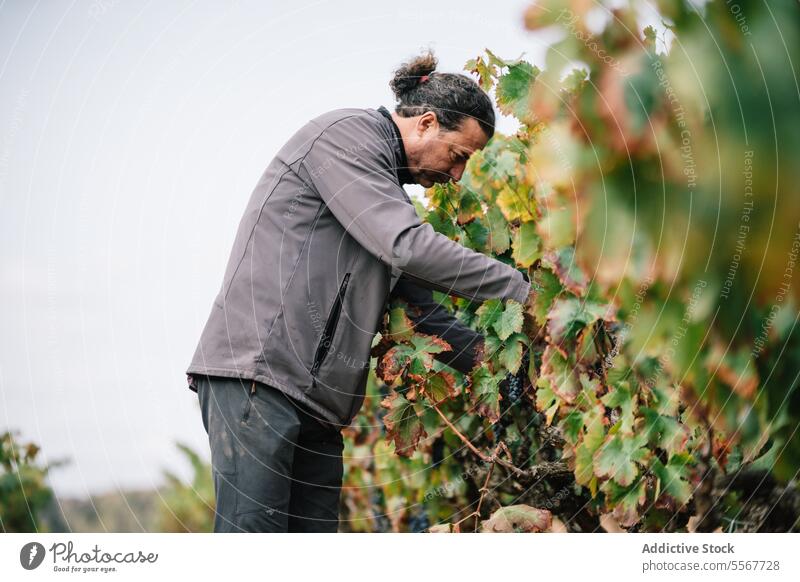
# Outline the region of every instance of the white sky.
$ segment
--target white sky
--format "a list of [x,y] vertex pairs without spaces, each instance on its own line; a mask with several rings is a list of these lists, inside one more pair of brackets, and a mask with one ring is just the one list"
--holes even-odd
[[[285,140],[309,118],[334,108],[393,106],[388,84],[393,68],[430,45],[440,59],[440,70],[455,72],[486,47],[507,58],[525,57],[542,67],[545,44],[520,25],[526,1],[278,2],[214,1],[204,2],[101,0],[86,2],[39,2],[19,0],[0,2],[0,431],[11,427],[42,446],[45,460],[71,459],[70,466],[53,471],[50,481],[58,494],[79,496],[119,488],[148,488],[160,485],[164,467],[185,476],[190,472],[173,444],[180,440],[209,456],[195,395],[186,387],[185,372],[219,286],[241,213],[261,173]],[[509,132],[515,124],[504,119],[498,129]]]

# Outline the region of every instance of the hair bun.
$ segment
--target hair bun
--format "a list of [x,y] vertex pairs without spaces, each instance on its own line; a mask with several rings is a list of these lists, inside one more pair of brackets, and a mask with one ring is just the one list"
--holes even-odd
[[424,75],[429,75],[435,71],[438,61],[431,51],[402,64],[395,72],[393,78],[390,82],[390,86],[393,92],[398,99],[403,95],[416,88],[420,84],[420,80]]

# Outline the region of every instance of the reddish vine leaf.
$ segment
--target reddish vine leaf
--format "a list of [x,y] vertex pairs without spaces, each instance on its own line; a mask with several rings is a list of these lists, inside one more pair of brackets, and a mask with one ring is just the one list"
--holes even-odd
[[422,422],[418,416],[413,403],[409,401],[400,393],[394,392],[381,402],[381,406],[389,410],[383,419],[386,427],[386,442],[394,441],[396,452],[399,456],[411,457],[420,439],[427,435]]
[[409,340],[414,332],[414,324],[408,316],[403,306],[398,306],[390,309],[389,320],[389,338],[394,341]]
[[376,371],[376,375],[387,384],[391,384],[402,375],[410,359],[411,351],[407,345],[403,344],[398,344],[386,351],[380,361]]
[[575,252],[573,247],[565,247],[557,251],[549,251],[545,253],[542,260],[545,265],[553,270],[556,275],[563,286],[574,294],[579,296],[585,293],[588,282],[586,275],[577,265],[575,257]]
[[528,533],[543,532],[549,530],[552,525],[552,515],[549,511],[524,504],[519,504],[503,507],[495,511],[489,519],[482,521],[482,532],[489,533],[504,533],[521,532]]
[[455,377],[449,372],[442,370],[427,377],[424,386],[423,391],[430,401],[435,404],[439,404],[443,401],[455,398],[458,394],[458,390],[456,386]]
[[448,351],[452,349],[449,343],[437,336],[416,333],[411,337],[410,360],[407,373],[412,377],[414,381],[420,384],[424,384],[426,375],[431,371],[434,361],[434,355],[443,351]]
[[641,518],[641,509],[646,502],[647,493],[646,480],[640,479],[625,488],[612,481],[605,482],[602,488],[607,497],[607,502],[610,507],[613,507],[613,516],[622,527],[630,527],[636,524]]

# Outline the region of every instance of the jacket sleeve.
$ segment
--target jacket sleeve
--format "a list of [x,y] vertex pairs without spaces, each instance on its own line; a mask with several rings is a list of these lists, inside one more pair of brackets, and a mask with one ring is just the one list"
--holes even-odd
[[463,373],[469,373],[475,365],[477,356],[476,351],[483,342],[483,335],[469,328],[448,312],[449,311],[434,300],[431,290],[416,284],[406,277],[401,275],[390,296],[405,299],[410,306],[418,308],[419,314],[409,315],[418,332],[439,336],[451,345],[452,350],[438,353],[435,358]]
[[309,180],[331,212],[354,239],[384,264],[398,268],[408,277],[429,288],[475,301],[484,301],[491,298],[514,299],[524,304],[531,288],[518,270],[501,262],[469,249],[437,232],[428,224],[421,221],[406,194],[394,176],[394,154],[387,135],[383,135],[369,113],[340,119],[322,130],[301,160],[299,172],[303,178]]

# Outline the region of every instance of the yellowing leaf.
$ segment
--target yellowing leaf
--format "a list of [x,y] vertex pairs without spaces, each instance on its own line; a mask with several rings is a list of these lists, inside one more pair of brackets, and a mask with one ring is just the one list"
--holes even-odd
[[537,230],[543,241],[545,248],[551,249],[555,249],[575,243],[576,230],[572,208],[559,208],[548,211],[537,224]]
[[493,206],[487,211],[489,244],[493,252],[497,254],[502,254],[506,252],[510,246],[510,237],[508,223],[498,207]]
[[409,340],[414,331],[414,327],[413,323],[407,314],[403,306],[397,306],[390,310],[389,325],[389,337],[394,341]]
[[575,374],[574,365],[570,362],[556,349],[549,344],[545,349],[542,357],[541,376],[549,382],[551,390],[567,403],[572,403],[575,399],[580,390],[580,385]]
[[518,265],[525,268],[529,267],[542,256],[541,240],[536,231],[536,224],[531,222],[525,222],[520,225],[515,232],[512,256]]
[[432,375],[427,377],[426,382],[424,387],[424,391],[430,400],[435,404],[437,404],[444,400],[454,398],[458,393],[455,383],[455,379],[452,373],[444,371],[439,371]]

